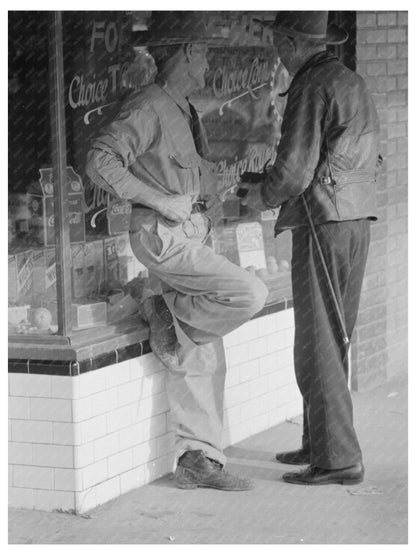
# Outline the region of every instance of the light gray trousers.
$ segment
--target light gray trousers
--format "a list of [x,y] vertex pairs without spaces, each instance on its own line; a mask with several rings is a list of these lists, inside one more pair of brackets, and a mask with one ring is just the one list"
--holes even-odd
[[247,321],[263,307],[268,293],[266,286],[255,276],[216,253],[203,242],[207,234],[207,220],[200,214],[193,214],[189,223],[170,226],[160,215],[149,209],[134,208],[131,222],[130,241],[134,254],[162,284],[163,296],[173,316],[176,332],[180,346],[178,352],[180,366],[178,370],[168,372],[167,391],[176,439],[176,458],[188,450],[202,449],[207,456],[225,464],[225,457],[222,452],[222,422],[224,387],[226,365],[221,338]]

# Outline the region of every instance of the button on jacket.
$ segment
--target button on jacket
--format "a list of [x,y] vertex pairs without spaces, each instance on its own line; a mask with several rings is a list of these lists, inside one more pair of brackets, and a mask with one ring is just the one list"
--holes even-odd
[[328,52],[320,52],[310,58],[294,77],[288,91],[288,100],[282,125],[282,134],[278,147],[276,160],[262,188],[262,197],[265,204],[270,207],[282,206],[276,225],[276,232],[307,224],[305,212],[299,195],[304,192],[315,223],[360,219],[376,219],[375,185],[379,127],[378,117],[371,97],[362,78],[347,68],[333,55]]

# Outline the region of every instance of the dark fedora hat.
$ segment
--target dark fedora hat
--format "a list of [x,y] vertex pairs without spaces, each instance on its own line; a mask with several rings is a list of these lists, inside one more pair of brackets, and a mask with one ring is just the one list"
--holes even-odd
[[336,45],[344,43],[348,38],[348,33],[340,27],[334,24],[328,25],[328,11],[278,11],[274,21],[264,21],[256,19],[256,21],[278,33],[289,36],[296,36],[314,41],[318,43]]
[[138,33],[132,33],[137,42],[151,46],[157,46],[190,43],[229,44],[227,37],[222,36],[220,31],[216,32],[206,24],[206,13],[201,11],[153,11],[150,20],[149,31]]

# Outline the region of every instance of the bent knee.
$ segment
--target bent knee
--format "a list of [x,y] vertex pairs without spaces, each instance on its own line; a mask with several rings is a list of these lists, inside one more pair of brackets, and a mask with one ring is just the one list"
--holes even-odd
[[247,283],[247,299],[250,311],[253,315],[260,311],[264,306],[266,299],[268,295],[268,290],[265,284],[260,279],[255,276],[251,276]]

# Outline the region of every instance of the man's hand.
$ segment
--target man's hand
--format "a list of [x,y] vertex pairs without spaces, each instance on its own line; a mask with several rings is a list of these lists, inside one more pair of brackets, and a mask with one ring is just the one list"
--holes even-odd
[[267,173],[244,172],[240,177],[239,189],[237,190],[236,194],[240,199],[240,201],[243,206],[247,206],[258,211],[264,211],[269,208],[264,204],[261,193],[261,189]]
[[216,222],[222,218],[222,200],[219,194],[211,194],[209,195],[205,195],[202,200],[203,200],[204,209],[201,211],[205,214],[210,218],[212,222]]
[[259,173],[255,172],[245,172],[240,175],[240,182],[245,183],[259,183],[263,181],[266,175],[264,171]]
[[158,210],[166,219],[179,224],[189,219],[192,211],[192,195],[166,195],[160,203],[159,202]]

